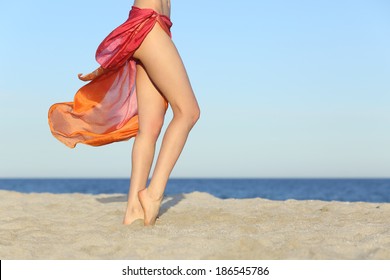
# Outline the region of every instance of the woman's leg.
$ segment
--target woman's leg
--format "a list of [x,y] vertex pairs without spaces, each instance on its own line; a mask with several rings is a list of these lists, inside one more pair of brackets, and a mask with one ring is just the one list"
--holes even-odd
[[139,130],[134,142],[132,154],[132,167],[130,187],[128,198],[128,204],[123,224],[130,224],[136,220],[144,218],[144,212],[139,201],[138,194],[140,190],[145,189],[149,175],[154,156],[156,142],[162,127],[166,110],[165,104],[165,100],[150,80],[142,65],[137,65],[137,81],[136,79],[139,126]]
[[148,188],[139,192],[139,198],[144,211],[145,216],[144,221],[145,225],[152,225],[155,223],[168,179],[171,172],[184,146],[190,131],[198,119],[200,114],[199,108],[184,66],[177,50],[169,36],[163,30],[159,24],[156,24],[137,51],[134,56],[141,61],[148,75],[152,81],[168,101],[173,111],[173,118],[169,125],[165,134],[150,184]]

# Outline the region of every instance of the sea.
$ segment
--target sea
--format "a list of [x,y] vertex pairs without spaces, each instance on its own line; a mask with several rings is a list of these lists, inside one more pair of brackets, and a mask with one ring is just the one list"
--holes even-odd
[[[233,199],[259,198],[282,201],[291,199],[298,200],[311,200],[357,202],[390,203],[390,179],[295,179],[251,179],[229,179],[209,178],[199,179],[176,179],[174,178],[169,180],[166,190],[165,195],[169,196],[179,194],[195,192],[205,192],[222,199],[235,198]],[[129,179],[111,179],[0,179],[0,190],[7,190],[28,193],[52,193],[56,194],[69,193],[100,194],[127,194],[129,186]]]

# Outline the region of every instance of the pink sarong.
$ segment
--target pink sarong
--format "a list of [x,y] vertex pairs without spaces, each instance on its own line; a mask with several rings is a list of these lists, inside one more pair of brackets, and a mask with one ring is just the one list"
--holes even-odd
[[65,102],[52,105],[49,110],[48,117],[50,129],[54,137],[72,149],[79,143],[95,146],[105,145],[114,142],[127,140],[137,135],[138,129],[138,115],[135,83],[136,79],[136,62],[133,58],[134,53],[157,22],[170,37],[170,29],[172,24],[169,18],[151,9],[141,9],[133,6],[127,20],[108,35],[99,46],[96,52],[96,59],[104,71],[87,84],[79,89],[74,98],[74,102]]

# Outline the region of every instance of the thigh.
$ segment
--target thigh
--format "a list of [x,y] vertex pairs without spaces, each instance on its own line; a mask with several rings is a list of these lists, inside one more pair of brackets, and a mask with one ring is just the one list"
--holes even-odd
[[198,106],[188,76],[181,58],[174,44],[171,39],[157,22],[153,29],[144,40],[139,49],[135,52],[134,57],[140,60],[144,66],[147,73],[152,81],[168,101],[172,107],[173,111],[185,109],[189,107],[193,108]]
[[137,63],[137,75],[136,80],[137,100],[138,107],[139,129],[144,130],[154,126],[158,129],[158,127],[162,126],[167,107],[166,106],[166,102],[164,98],[155,86],[150,79],[143,66]]

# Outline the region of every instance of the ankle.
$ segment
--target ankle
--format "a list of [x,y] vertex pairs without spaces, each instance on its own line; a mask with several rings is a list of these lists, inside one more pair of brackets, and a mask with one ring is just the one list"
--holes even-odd
[[137,214],[138,213],[142,213],[143,211],[142,206],[137,207],[135,206],[130,206],[132,207],[128,207],[126,211],[126,213],[133,213]]
[[163,193],[162,195],[161,192],[156,191],[154,188],[150,187],[147,190],[149,198],[153,200],[154,201],[162,201],[163,197]]
[[142,207],[138,199],[137,200],[131,201],[128,202],[127,206],[127,210],[130,211],[138,211],[142,209]]

